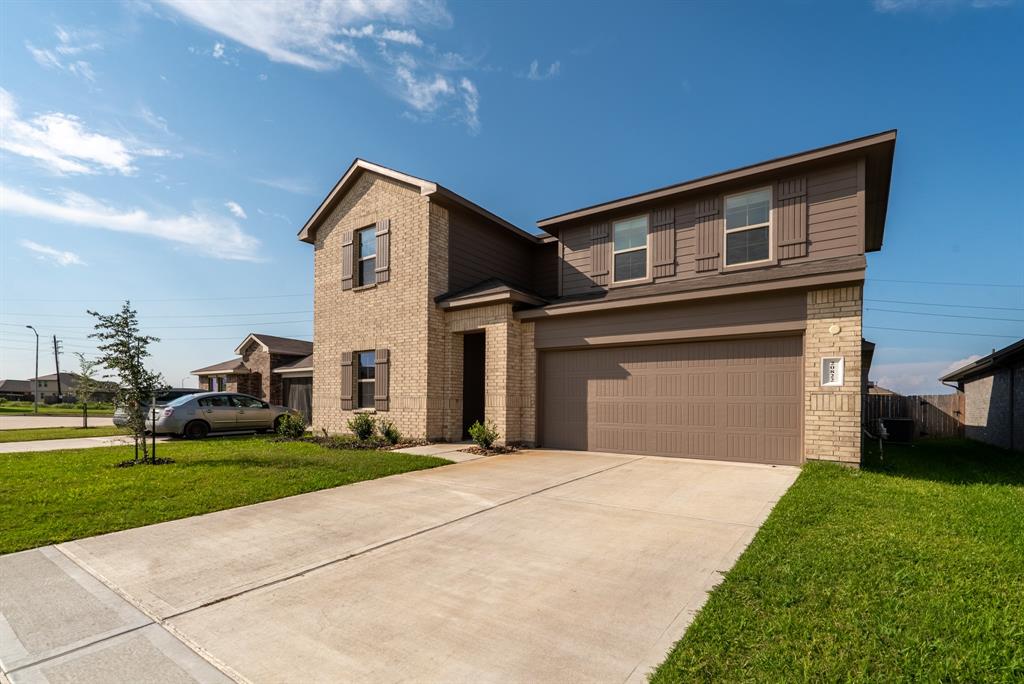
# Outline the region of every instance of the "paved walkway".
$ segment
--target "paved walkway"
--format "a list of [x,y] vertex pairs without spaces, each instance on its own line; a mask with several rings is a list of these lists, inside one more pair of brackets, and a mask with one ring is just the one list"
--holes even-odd
[[0,557],[0,663],[14,684],[39,681],[225,681],[224,675],[246,682],[481,682],[641,682],[683,632],[724,570],[730,569],[772,507],[798,475],[798,469],[591,453],[529,450],[341,487]]
[[[133,438],[129,436],[109,436],[107,437],[91,437],[15,442],[0,442],[0,453],[14,453],[90,448],[121,445],[133,445]],[[157,438],[158,444],[172,439],[165,436]],[[151,437],[147,437],[147,441],[151,441]]]
[[[24,415],[1,415],[0,420],[0,430],[31,428],[62,427],[82,427],[82,416],[46,416]],[[113,426],[113,420],[111,416],[90,416],[88,422],[90,426]]]

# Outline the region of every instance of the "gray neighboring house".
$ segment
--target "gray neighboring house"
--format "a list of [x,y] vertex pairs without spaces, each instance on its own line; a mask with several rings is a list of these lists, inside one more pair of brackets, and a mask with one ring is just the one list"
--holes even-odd
[[0,398],[11,400],[32,400],[33,396],[32,392],[31,381],[26,380],[0,379]]
[[947,384],[955,382],[958,390],[964,394],[964,430],[967,438],[1008,449],[1024,451],[1024,339],[973,362],[942,377],[940,381]]

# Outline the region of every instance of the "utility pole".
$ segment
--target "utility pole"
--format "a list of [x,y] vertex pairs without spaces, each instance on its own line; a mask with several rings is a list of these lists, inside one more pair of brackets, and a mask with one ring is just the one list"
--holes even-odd
[[38,374],[39,360],[39,332],[31,325],[26,325],[26,328],[32,329],[35,334],[36,338],[35,372],[34,389],[34,413],[38,414],[39,394],[39,378]]
[[55,334],[53,337],[53,345],[55,361],[57,381],[57,393],[59,401],[63,401],[63,396],[61,386],[61,380],[59,362],[60,344]]

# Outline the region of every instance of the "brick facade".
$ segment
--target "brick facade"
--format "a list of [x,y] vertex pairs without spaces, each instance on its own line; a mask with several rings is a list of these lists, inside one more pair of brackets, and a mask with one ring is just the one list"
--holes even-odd
[[[807,324],[804,341],[805,388],[804,435],[804,455],[806,459],[829,460],[855,466],[859,465],[861,457],[861,419],[862,383],[861,363],[862,347],[862,289],[860,285],[809,291],[807,295]],[[822,386],[820,374],[821,358],[841,356],[844,360],[844,382],[842,386]]]
[[[313,430],[334,433],[348,432],[347,422],[356,412],[341,409],[341,353],[387,348],[390,356],[390,409],[380,415],[391,420],[405,436],[442,438],[443,368],[437,361],[443,351],[438,343],[443,340],[443,318],[433,301],[447,283],[447,244],[444,212],[431,212],[430,201],[405,183],[368,173],[361,176],[321,225],[315,236],[314,277],[314,335]],[[343,292],[341,278],[343,232],[369,227],[380,219],[390,218],[390,281]]]

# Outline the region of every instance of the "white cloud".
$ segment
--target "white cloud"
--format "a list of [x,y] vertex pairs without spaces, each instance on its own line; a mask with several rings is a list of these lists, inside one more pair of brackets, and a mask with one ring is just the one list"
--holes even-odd
[[31,196],[13,188],[0,185],[0,211],[52,221],[122,233],[146,236],[193,248],[205,255],[221,259],[251,261],[258,261],[259,240],[243,231],[235,221],[229,218],[196,211],[186,214],[156,217],[141,209],[118,209],[80,193],[68,192],[58,201]]
[[253,178],[252,181],[262,185],[294,194],[301,195],[315,195],[314,190],[309,181],[305,179],[282,177],[276,178]]
[[547,80],[553,78],[559,74],[560,70],[560,61],[556,61],[549,65],[547,69],[541,70],[538,60],[532,60],[530,67],[526,77],[531,80]]
[[79,265],[86,265],[75,252],[68,251],[64,251],[29,240],[24,239],[19,241],[20,245],[36,254],[38,259],[52,261],[60,266]]
[[419,47],[423,45],[422,40],[413,29],[388,29],[378,30],[372,23],[358,28],[341,27],[339,33],[350,38],[357,38],[375,39],[380,41],[391,42]]
[[212,51],[212,55],[214,59],[221,59],[224,55],[224,51],[225,47],[224,43],[218,42],[214,44]]
[[899,363],[873,364],[870,370],[870,378],[879,385],[906,395],[947,393],[950,389],[940,383],[938,379],[950,372],[981,358],[981,355],[972,355],[955,361],[926,361]]
[[404,100],[417,111],[424,112],[434,112],[445,97],[455,93],[455,88],[446,78],[439,74],[434,76],[420,79],[407,67],[403,65],[398,65],[395,71],[396,76],[402,87],[402,95]]
[[1012,4],[1012,0],[873,0],[873,6],[876,11],[883,13],[895,13],[915,11],[946,12],[963,7],[974,9],[986,9],[998,7],[1006,7]]
[[134,163],[139,156],[169,156],[169,152],[159,148],[139,147],[121,140],[87,130],[80,119],[72,115],[56,112],[39,115],[28,121],[19,118],[15,99],[6,89],[0,88],[0,127],[3,131],[0,141],[0,148],[14,154],[36,160],[60,174],[86,174],[109,171],[130,175],[136,171]]
[[38,48],[31,43],[25,42],[26,47],[36,62],[45,68],[63,70],[85,79],[91,83],[97,79],[91,63],[82,59],[75,59],[64,62],[61,57],[73,57],[86,52],[101,50],[103,46],[96,38],[96,33],[89,31],[79,31],[57,26],[55,32],[58,42],[54,49]]
[[224,204],[232,214],[237,218],[242,219],[246,219],[247,217],[246,213],[241,205],[233,201],[229,201]]
[[478,114],[479,106],[479,95],[476,87],[468,78],[464,77],[460,80],[459,86],[462,92],[465,108],[467,125],[474,134],[480,131],[480,123]]
[[[295,0],[291,2],[250,2],[246,0],[225,0],[213,3],[201,3],[188,0],[161,0],[166,4],[198,24],[262,53],[272,60],[317,70],[327,70],[341,65],[359,63],[358,53],[350,43],[340,40],[348,37],[345,32],[369,21],[384,21],[407,25],[411,24],[450,25],[451,18],[441,0],[361,0],[350,2],[339,2],[332,0]],[[392,35],[379,37],[397,42],[420,41],[413,32],[398,31]]]

